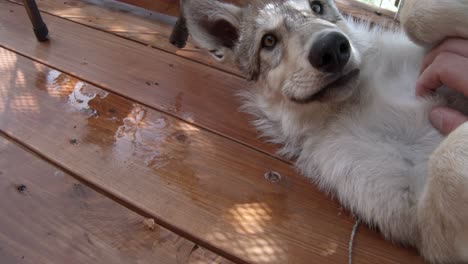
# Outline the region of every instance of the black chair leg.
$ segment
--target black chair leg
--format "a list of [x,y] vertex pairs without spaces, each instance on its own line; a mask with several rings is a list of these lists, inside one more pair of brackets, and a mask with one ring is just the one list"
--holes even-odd
[[49,34],[48,29],[42,18],[36,3],[35,0],[23,0],[24,5],[30,19],[32,23],[34,32],[37,39],[37,40],[41,42],[46,41],[49,39]]

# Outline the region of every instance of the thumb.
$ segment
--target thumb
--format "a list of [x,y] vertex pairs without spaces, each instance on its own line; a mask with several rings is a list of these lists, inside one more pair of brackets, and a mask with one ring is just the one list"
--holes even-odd
[[447,135],[449,134],[462,124],[468,121],[468,117],[465,116],[461,113],[455,110],[449,108],[443,107],[434,108],[430,114],[430,120],[433,126],[441,132],[442,134]]

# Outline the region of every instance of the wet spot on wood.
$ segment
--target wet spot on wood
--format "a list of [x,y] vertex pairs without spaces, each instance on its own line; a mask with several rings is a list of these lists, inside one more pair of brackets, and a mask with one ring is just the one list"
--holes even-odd
[[159,236],[158,240],[159,244],[164,244],[170,242],[175,240],[173,239],[177,239],[177,237],[173,235],[175,234],[165,229],[162,229],[160,233],[159,232]]
[[415,164],[412,160],[407,158],[403,158],[404,161],[408,166],[413,167],[415,166]]
[[281,176],[278,172],[272,171],[268,172],[264,174],[265,179],[273,183],[279,183],[281,180]]
[[[74,183],[73,186],[73,194],[71,194],[75,197],[85,197],[87,194],[87,187],[80,183]],[[83,207],[87,208],[88,206],[85,201],[84,203],[83,201]]]
[[147,81],[146,84],[147,86],[156,85],[154,86],[159,86],[159,83],[157,82],[153,82]]
[[55,171],[54,176],[57,177],[63,177],[66,175],[61,171]]
[[78,145],[79,143],[80,142],[76,139],[70,139],[69,143],[70,141],[70,144],[74,145]]
[[86,239],[89,244],[94,246],[94,244],[92,240],[91,239],[91,238],[87,232],[85,235]]
[[341,216],[343,214],[344,208],[340,206],[338,209],[338,214],[336,215]]
[[146,228],[151,231],[154,231],[156,228],[156,224],[154,220],[155,219],[145,219],[143,222],[143,223],[145,227]]
[[186,143],[187,140],[187,136],[184,134],[182,133],[180,133],[176,135],[177,142],[178,141],[181,143]]
[[93,111],[90,116],[90,117],[97,118],[101,115],[100,114],[99,112],[100,111],[94,110]]
[[25,193],[27,190],[27,186],[23,184],[21,184],[16,187],[18,191],[18,192],[23,193]]

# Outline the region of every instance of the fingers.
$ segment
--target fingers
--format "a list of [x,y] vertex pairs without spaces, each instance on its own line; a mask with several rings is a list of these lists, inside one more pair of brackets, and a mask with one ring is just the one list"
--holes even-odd
[[467,117],[455,110],[448,108],[443,107],[439,107],[432,110],[430,114],[430,120],[433,126],[440,131],[443,135],[448,135],[462,124],[468,121],[468,117]]
[[433,63],[435,59],[439,54],[449,52],[447,53],[452,53],[468,58],[468,40],[459,38],[451,38],[446,40],[436,47],[430,52],[426,55],[421,67],[421,74],[428,66]]
[[416,91],[417,95],[422,96],[426,95],[431,92],[436,90],[444,85],[463,94],[468,97],[468,58],[454,53],[446,52],[442,52],[437,54],[435,58],[429,66],[424,70],[416,84]]

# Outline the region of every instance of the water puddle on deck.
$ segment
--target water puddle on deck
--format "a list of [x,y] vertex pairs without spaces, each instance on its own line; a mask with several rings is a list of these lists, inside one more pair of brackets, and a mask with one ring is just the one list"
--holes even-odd
[[[86,116],[86,124],[75,125],[76,133],[70,137],[72,141],[80,143],[73,145],[92,144],[105,160],[118,164],[136,164],[141,163],[145,166],[157,171],[171,168],[185,171],[188,177],[194,177],[194,172],[187,168],[184,162],[187,158],[188,148],[191,144],[190,135],[199,130],[184,123],[177,122],[173,123],[165,115],[155,111],[149,111],[144,107],[127,99],[107,92],[90,84],[81,81],[68,75],[55,70],[50,70],[45,74],[46,90],[50,96],[66,99],[66,110],[77,112]],[[178,94],[174,111],[180,111],[182,107],[182,94]]]
[[67,103],[71,109],[84,113],[90,116],[97,117],[97,110],[90,107],[89,103],[98,96],[101,100],[108,96],[108,92],[94,86],[81,81],[75,78],[55,70],[49,70],[46,76],[47,91],[51,96],[58,97],[63,97],[68,95]]
[[[220,186],[214,179],[218,177],[220,172],[213,171],[208,163],[219,160],[212,155],[224,154],[225,150],[220,144],[212,142],[213,137],[207,135],[197,127],[181,121],[117,95],[106,91],[68,75],[55,70],[43,70],[41,76],[36,80],[38,88],[48,94],[49,98],[43,101],[43,113],[60,121],[58,125],[63,126],[65,135],[60,133],[56,133],[69,148],[76,148],[77,153],[86,153],[91,157],[82,157],[90,166],[104,170],[111,168],[116,174],[112,176],[115,182],[126,176],[137,180],[147,176],[154,184],[163,184],[177,190],[180,194],[184,193],[196,203],[199,198],[199,191],[208,192],[228,192],[231,197],[239,195],[228,186]],[[183,112],[183,93],[176,96],[172,112]]]
[[171,156],[165,153],[165,144],[169,142],[167,130],[170,130],[167,117],[162,116],[155,119],[145,119],[147,113],[146,109],[134,103],[132,110],[123,120],[123,124],[117,130],[115,134],[116,146],[122,147],[134,155],[135,158],[143,161],[145,165],[154,169],[160,169],[166,166],[172,160]]

